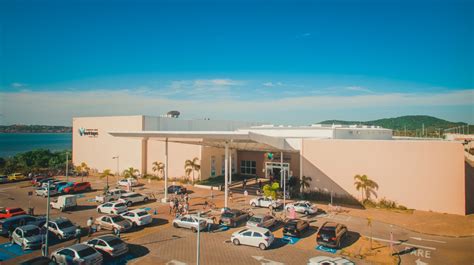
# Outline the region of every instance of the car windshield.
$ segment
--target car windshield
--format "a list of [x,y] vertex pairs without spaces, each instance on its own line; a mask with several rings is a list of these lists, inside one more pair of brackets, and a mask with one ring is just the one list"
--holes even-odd
[[125,219],[121,216],[115,216],[113,217],[112,218],[113,222],[119,222],[124,220]]
[[146,211],[141,211],[143,212],[138,212],[137,214],[139,217],[144,216],[148,214]]
[[114,205],[116,206],[114,207],[123,207],[127,206],[123,203],[119,203]]
[[74,226],[68,219],[67,221],[59,222],[57,224],[60,229],[62,229]]
[[27,230],[25,231],[24,236],[25,237],[29,237],[37,235],[41,234],[40,233],[40,229],[38,228],[33,228],[35,229]]
[[233,218],[234,217],[234,213],[226,212],[227,213],[223,213],[222,216],[222,217],[229,218]]
[[335,228],[333,227],[322,227],[320,232],[322,236],[323,235],[331,237],[334,237],[335,235]]
[[251,222],[260,223],[262,220],[262,218],[256,217],[254,216],[250,218],[249,221]]
[[112,247],[123,243],[123,241],[119,239],[115,238],[107,241],[108,245]]
[[93,248],[89,247],[86,248],[78,251],[79,258],[80,257],[82,258],[95,254],[96,252]]

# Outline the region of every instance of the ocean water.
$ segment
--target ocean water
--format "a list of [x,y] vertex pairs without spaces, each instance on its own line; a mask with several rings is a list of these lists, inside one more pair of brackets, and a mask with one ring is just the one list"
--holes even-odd
[[0,157],[9,157],[14,155],[18,153],[29,151],[36,149],[50,149],[51,151],[72,150],[72,133],[0,133]]

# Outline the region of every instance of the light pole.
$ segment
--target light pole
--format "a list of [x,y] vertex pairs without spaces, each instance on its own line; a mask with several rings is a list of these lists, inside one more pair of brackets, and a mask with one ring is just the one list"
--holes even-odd
[[120,175],[119,170],[119,156],[118,155],[113,157],[112,158],[112,159],[116,159],[117,161],[116,173],[118,177]]
[[66,180],[68,183],[68,152],[66,152]]
[[201,218],[200,220],[201,212],[198,212],[198,216],[197,221],[198,221],[197,238],[197,260],[196,264],[199,265],[200,263],[200,224]]
[[48,244],[49,224],[50,206],[50,181],[47,181],[47,198],[46,217],[46,229],[45,242],[44,251],[43,255],[47,257],[48,255]]

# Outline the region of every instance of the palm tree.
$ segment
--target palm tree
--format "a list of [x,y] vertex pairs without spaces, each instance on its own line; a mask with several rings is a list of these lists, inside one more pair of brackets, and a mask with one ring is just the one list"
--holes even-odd
[[105,177],[107,178],[106,190],[108,190],[109,186],[108,176],[109,178],[109,176],[113,176],[113,174],[112,174],[110,169],[105,169],[99,176],[101,179]]
[[200,159],[196,157],[192,160],[187,160],[185,161],[185,165],[184,167],[186,176],[190,177],[189,176],[192,171],[193,176],[192,179],[192,181],[193,185],[195,180],[194,173],[196,171],[200,172],[200,164],[198,164],[199,160]]
[[129,167],[129,168],[123,171],[123,174],[125,178],[133,178],[137,179],[136,174],[139,173],[139,170],[132,167]]
[[277,191],[279,190],[280,186],[278,182],[273,182],[271,185],[269,184],[264,185],[262,189],[265,196],[266,197],[271,197],[272,199],[276,199],[277,195]]
[[153,165],[152,170],[154,172],[158,172],[158,175],[161,177],[163,177],[164,173],[165,166],[164,163],[156,161],[151,165]]
[[[371,194],[373,194],[376,198],[377,196],[377,192],[376,194],[375,190],[378,190],[379,186],[378,185],[375,181],[371,180],[365,175],[358,175],[354,176],[355,183],[354,184],[356,187],[357,191],[361,190],[361,197],[363,202],[370,199]],[[364,192],[365,194],[365,200],[364,197]]]
[[300,181],[301,193],[303,193],[305,189],[310,187],[310,183],[312,180],[312,178],[310,177],[303,176],[301,180]]
[[83,182],[84,175],[88,173],[90,169],[86,163],[84,162],[83,162],[79,165],[81,166],[76,167],[76,170],[81,173],[81,182]]

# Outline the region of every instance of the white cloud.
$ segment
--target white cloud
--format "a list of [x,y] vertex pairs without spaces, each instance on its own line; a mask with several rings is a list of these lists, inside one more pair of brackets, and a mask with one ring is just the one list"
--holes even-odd
[[70,91],[55,92],[1,93],[3,117],[1,117],[0,124],[22,123],[37,124],[71,124],[72,117],[83,116],[120,115],[136,115],[140,114],[157,115],[164,113],[171,109],[178,109],[183,113],[183,117],[191,118],[210,117],[214,119],[253,120],[273,122],[278,119],[283,122],[294,123],[306,123],[318,121],[323,117],[332,118],[331,113],[343,113],[347,118],[356,113],[379,113],[379,109],[389,109],[393,110],[389,115],[395,115],[401,108],[417,111],[409,114],[425,113],[429,109],[451,108],[458,120],[462,120],[461,116],[473,120],[469,115],[456,109],[466,106],[471,106],[474,98],[474,89],[433,93],[398,93],[358,95],[319,95],[284,97],[276,99],[257,97],[251,100],[243,100],[236,98],[226,98],[220,99],[195,97],[172,99],[164,97],[160,91],[147,91],[144,95],[132,90],[128,91],[124,90],[115,91],[105,90],[76,92]]
[[15,88],[19,88],[27,86],[27,84],[16,82],[12,83],[11,86]]
[[179,94],[185,96],[191,96],[206,97],[211,96],[215,97],[224,96],[230,96],[231,89],[229,88],[244,84],[244,82],[230,79],[198,79],[194,80],[184,80],[172,81],[168,87],[160,90],[162,95],[174,95]]
[[347,89],[345,90],[360,92],[373,93],[373,91],[367,88],[359,86],[349,86],[344,88]]
[[282,86],[285,85],[281,82],[275,82],[277,83],[271,82],[266,82],[262,84],[263,86],[268,87]]

